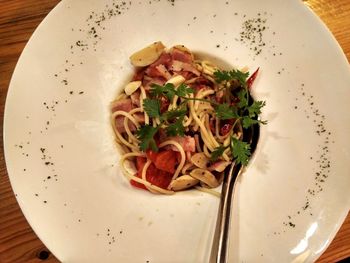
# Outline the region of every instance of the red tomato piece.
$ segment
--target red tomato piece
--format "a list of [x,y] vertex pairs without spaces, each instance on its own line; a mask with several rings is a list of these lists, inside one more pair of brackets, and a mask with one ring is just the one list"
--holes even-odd
[[136,166],[137,170],[138,170],[145,165],[145,164],[147,160],[145,157],[137,156],[136,159]]
[[157,158],[158,154],[158,153],[151,150],[147,150],[146,153],[148,159],[150,159],[154,164]]
[[165,151],[159,152],[157,157],[155,163],[156,168],[163,171],[168,172],[173,174],[175,171],[175,167],[177,163],[177,158],[175,152],[171,150],[169,150]]
[[180,163],[181,161],[181,153],[179,152],[175,152],[177,163]]
[[169,185],[172,179],[172,174],[161,170],[157,169],[155,165],[152,163],[148,168],[146,174],[147,181],[148,181],[152,184],[164,189],[166,189]]
[[[156,167],[153,163],[151,163],[146,172],[146,180],[152,184],[162,188],[166,189],[170,183],[172,179],[172,174],[158,169]],[[136,175],[138,178],[142,178],[142,171],[144,166],[146,162],[146,158],[141,157],[140,158],[135,161],[137,161],[136,166],[138,166],[138,171]],[[135,187],[147,190],[143,183],[139,183],[133,180],[130,180],[130,184]]]
[[[136,167],[138,172],[137,173],[135,176],[141,178],[142,176],[142,170],[147,160],[147,159],[143,157],[137,156],[136,159]],[[147,188],[141,183],[137,182],[133,180],[130,180],[130,184],[135,187],[147,190]]]
[[135,187],[146,190],[148,189],[141,183],[137,182],[133,180],[130,180],[130,184]]

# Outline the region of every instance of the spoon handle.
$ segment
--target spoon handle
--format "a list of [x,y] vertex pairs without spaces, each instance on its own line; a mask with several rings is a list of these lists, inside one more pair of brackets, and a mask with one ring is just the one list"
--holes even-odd
[[238,177],[241,173],[241,165],[236,165],[233,163],[228,174],[224,178],[222,189],[221,196],[216,225],[211,253],[210,258],[210,263],[226,263],[228,254],[228,246],[229,240],[228,236],[230,225],[232,201],[233,199],[233,191],[235,183]]

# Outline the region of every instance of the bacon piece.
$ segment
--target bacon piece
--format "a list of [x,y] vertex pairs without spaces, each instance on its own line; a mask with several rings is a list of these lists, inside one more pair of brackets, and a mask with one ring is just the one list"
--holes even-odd
[[163,64],[161,64],[157,66],[156,67],[159,72],[161,76],[168,80],[173,76],[171,75]]
[[133,115],[136,120],[140,123],[142,124],[145,123],[145,117],[143,113],[137,113]]
[[231,162],[225,161],[216,161],[216,162],[212,164],[212,165],[208,167],[208,170],[211,171],[223,172],[226,168],[227,166],[231,164]]
[[166,83],[166,79],[165,79],[162,77],[154,77],[152,78],[148,76],[145,76],[143,80],[143,85],[146,91],[149,91],[152,84],[156,84],[162,86]]
[[112,110],[112,113],[117,111],[121,111],[130,112],[130,110],[133,108],[131,99],[123,99],[116,101],[112,102],[111,106]]
[[[179,137],[181,136],[174,136],[176,137],[171,137],[167,139],[172,140],[178,142],[182,147],[185,152],[195,152],[195,140],[193,137],[189,136]],[[169,146],[168,148],[174,151],[179,151],[178,148],[173,145],[167,145]]]
[[172,59],[171,55],[169,53],[163,52],[161,56],[156,61],[150,65],[150,67],[154,67],[159,65],[162,64],[166,67],[168,68],[170,66]]
[[137,107],[140,107],[140,92],[139,90],[135,92],[130,95],[130,99],[131,99],[133,105]]
[[173,61],[169,69],[177,73],[183,71],[187,71],[192,73],[197,76],[200,76],[200,72],[197,70],[193,64],[191,64],[176,60],[173,60]]
[[[124,121],[125,117],[123,116],[119,116],[115,119],[116,129],[121,133],[122,133],[126,132],[124,124]],[[145,122],[145,118],[143,113],[135,113],[137,114],[133,114],[133,116],[139,123],[144,124]],[[132,132],[136,131],[136,127],[129,119],[128,122],[128,126],[130,131]]]
[[[123,116],[119,116],[115,118],[115,123],[116,129],[117,129],[119,133],[122,133],[126,132],[124,124],[124,121],[125,117]],[[136,131],[136,126],[132,123],[129,121],[128,120],[129,129],[131,132]]]
[[169,100],[166,97],[162,96],[160,98],[160,112],[163,113],[168,110],[168,108],[170,104]]
[[[111,106],[112,110],[112,113],[118,111],[130,112],[133,108],[132,101],[131,99],[124,99],[117,101],[113,102]],[[115,122],[116,128],[120,133],[124,133],[126,131],[124,125],[124,116],[118,116],[115,118]],[[135,125],[129,121],[128,123],[130,131],[135,131],[136,129]]]
[[173,48],[171,52],[171,56],[173,60],[177,60],[182,62],[192,64],[193,62],[193,58],[191,53],[185,51],[175,47],[176,48]]
[[180,71],[178,72],[175,73],[182,76],[187,80],[194,78],[195,76],[192,72],[184,71]]
[[143,68],[135,72],[134,77],[133,75],[132,81],[141,81],[143,79],[145,72],[145,68]]
[[186,160],[189,162],[191,162],[191,158],[192,156],[191,152],[187,151],[185,152],[186,158]]
[[163,64],[161,64],[154,66],[150,66],[146,69],[145,73],[150,77],[162,77],[166,79],[167,80],[171,78],[172,77],[170,73],[169,73],[167,69]]

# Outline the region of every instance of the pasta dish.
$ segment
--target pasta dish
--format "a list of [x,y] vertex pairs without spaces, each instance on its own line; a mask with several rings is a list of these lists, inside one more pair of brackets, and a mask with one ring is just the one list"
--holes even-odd
[[250,145],[242,140],[244,130],[257,123],[265,123],[257,118],[266,102],[260,101],[254,101],[250,96],[250,90],[259,70],[250,75],[248,71],[241,69],[223,70],[209,61],[197,59],[191,51],[181,44],[168,49],[160,42],[156,42],[133,54],[130,58],[131,63],[136,69],[132,80],[126,84],[123,90],[111,104],[111,122],[114,130],[116,141],[122,152],[120,163],[123,173],[130,181],[131,185],[158,194],[172,194],[178,191],[193,188],[205,191],[217,187],[221,184],[225,171],[232,163],[247,165],[250,155]]

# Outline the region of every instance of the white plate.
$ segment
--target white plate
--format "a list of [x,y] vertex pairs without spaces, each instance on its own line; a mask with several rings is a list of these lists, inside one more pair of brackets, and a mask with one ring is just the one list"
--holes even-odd
[[[12,185],[23,212],[36,233],[58,259],[64,262],[207,262],[209,254],[219,198],[201,192],[189,191],[170,196],[160,196],[132,188],[121,174],[109,119],[108,105],[131,75],[132,71],[128,58],[130,54],[154,41],[160,40],[168,46],[183,44],[194,51],[216,57],[234,66],[248,66],[252,71],[259,67],[261,71],[254,87],[254,96],[267,102],[262,117],[270,122],[261,128],[261,138],[255,155],[241,181],[235,197],[234,217],[231,234],[230,262],[312,262],[325,250],[346,216],[350,206],[349,185],[350,116],[348,112],[350,76],[348,62],[335,40],[319,19],[299,1],[258,0],[216,1],[125,1],[66,1],[62,2],[51,12],[34,33],[23,53],[13,76],[6,103],[4,136],[7,166]],[[247,34],[248,27],[255,28],[259,25],[262,32],[255,31]]]

